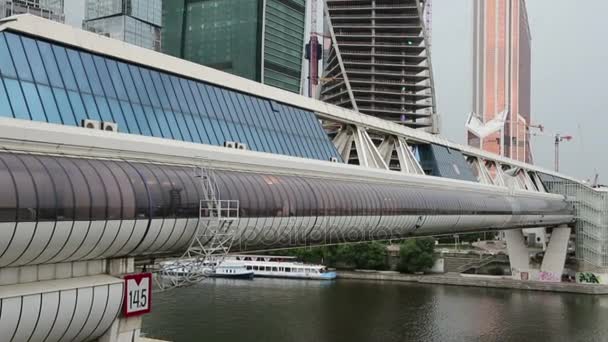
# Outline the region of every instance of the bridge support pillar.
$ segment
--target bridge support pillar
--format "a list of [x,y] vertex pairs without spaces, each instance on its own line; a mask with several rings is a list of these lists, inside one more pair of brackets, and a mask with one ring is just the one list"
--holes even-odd
[[561,281],[561,276],[563,272],[566,260],[568,243],[570,238],[571,228],[565,225],[553,229],[541,266],[541,273],[550,274],[554,275],[555,281]]
[[529,256],[522,229],[518,229],[514,230],[508,230],[504,231],[507,245],[507,249],[509,256],[511,271],[514,278],[519,279],[520,272],[527,272],[529,269]]
[[[142,321],[141,316],[128,318],[119,316],[114,321],[106,333],[99,338],[98,342],[132,342],[140,340]],[[135,272],[134,262],[134,258],[118,258],[116,259],[109,259],[107,262],[107,272],[111,275],[119,278],[126,274]]]

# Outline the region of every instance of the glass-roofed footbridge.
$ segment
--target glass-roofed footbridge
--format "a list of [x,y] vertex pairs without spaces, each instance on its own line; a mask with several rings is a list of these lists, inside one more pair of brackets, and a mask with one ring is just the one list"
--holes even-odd
[[[138,323],[130,331],[116,328],[133,318],[121,317],[126,283],[121,276],[135,271],[133,262],[180,256],[187,250],[200,255],[229,247],[233,250],[248,251],[474,231],[507,230],[515,256],[522,228],[554,228],[547,254],[555,254],[543,271],[561,273],[570,230],[575,224],[572,204],[556,190],[556,183],[580,184],[572,178],[453,143],[441,138],[256,83],[195,64],[27,15],[0,21],[0,147],[0,293],[0,335],[16,341],[96,340],[116,341],[138,335]],[[528,266],[512,260],[512,267],[523,270]]]

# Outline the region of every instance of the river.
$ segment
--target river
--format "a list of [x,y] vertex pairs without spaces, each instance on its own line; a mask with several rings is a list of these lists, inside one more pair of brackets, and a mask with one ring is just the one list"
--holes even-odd
[[258,278],[253,280],[210,279],[196,286],[154,294],[152,312],[144,317],[143,330],[147,336],[177,342],[224,341],[384,341],[578,341],[608,341],[608,296],[597,296],[419,284],[346,280],[328,282]]

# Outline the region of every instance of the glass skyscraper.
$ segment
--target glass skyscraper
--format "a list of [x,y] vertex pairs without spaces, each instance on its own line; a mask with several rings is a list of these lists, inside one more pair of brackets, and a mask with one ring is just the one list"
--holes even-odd
[[87,0],[85,11],[85,19],[83,23],[84,29],[112,38],[153,50],[160,51],[161,47],[162,0]]
[[174,0],[163,2],[163,52],[188,60],[266,84],[297,93],[300,93],[301,84],[305,18],[305,0]]
[[0,0],[0,18],[2,18],[14,15],[27,13],[48,19],[60,22],[64,22],[65,18],[64,13],[64,0]]
[[531,163],[532,159],[529,128],[531,123],[531,39],[525,0],[509,0],[505,1],[489,0],[475,0],[474,5],[474,39],[473,70],[474,74],[473,93],[473,113],[484,126],[500,117],[502,124],[499,130],[489,134],[480,134],[469,128],[468,137],[469,145],[514,159]]

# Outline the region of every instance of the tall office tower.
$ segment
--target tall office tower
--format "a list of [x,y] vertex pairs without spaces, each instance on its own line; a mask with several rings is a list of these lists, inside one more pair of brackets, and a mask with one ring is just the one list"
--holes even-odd
[[60,22],[64,22],[65,18],[64,13],[64,0],[0,0],[0,18],[2,18],[14,15],[27,13],[48,19]]
[[299,93],[301,86],[303,52],[304,46],[305,6],[306,0],[173,0],[163,2],[163,52],[188,60],[266,84],[294,92]]
[[132,44],[153,50],[160,51],[161,45],[162,5],[162,0],[87,0],[85,10],[85,19],[83,23],[84,29]]
[[474,0],[474,69],[473,111],[467,123],[469,144],[491,152],[522,161],[531,162],[530,137],[529,131],[531,106],[530,102],[531,90],[531,39],[525,2],[524,0]]
[[415,128],[424,128],[434,133],[438,133],[430,52],[427,48],[427,37],[423,18],[424,0],[327,0],[324,13],[326,36],[331,37],[331,43],[324,55],[324,71],[321,90],[319,96],[321,100]]

